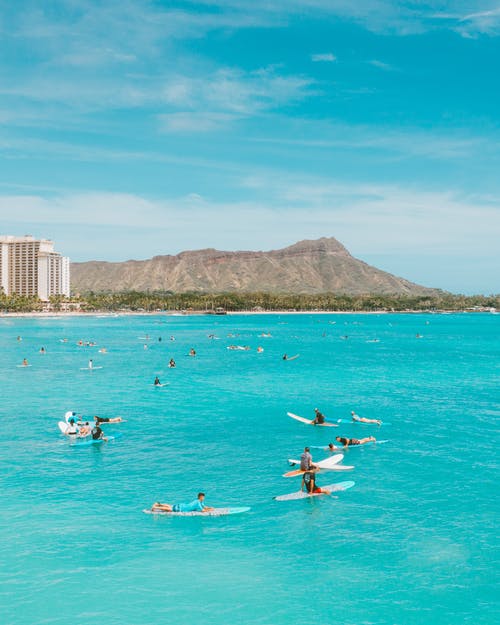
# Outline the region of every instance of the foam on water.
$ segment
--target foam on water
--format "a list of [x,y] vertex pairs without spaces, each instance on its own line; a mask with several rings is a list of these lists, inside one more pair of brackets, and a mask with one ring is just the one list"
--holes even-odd
[[[0,407],[0,622],[7,625],[134,624],[261,624],[328,623],[339,620],[344,624],[492,624],[499,621],[494,582],[498,571],[498,390],[499,316],[457,315],[150,317],[0,319],[0,373],[2,400]],[[332,497],[276,503],[271,497],[290,492],[301,483],[283,479],[287,458],[296,456],[306,444],[325,445],[336,435],[365,436],[372,433],[391,442],[345,452],[344,463],[357,467],[349,475],[356,487]],[[71,408],[84,415],[123,416],[127,423],[104,426],[105,431],[123,434],[110,444],[75,448],[60,435],[56,423]],[[252,506],[248,514],[216,518],[155,518],[141,512],[154,501],[184,501],[192,498],[203,489],[211,506]],[[304,425],[286,417],[287,409],[312,418],[314,406],[332,418],[348,418],[351,411],[393,423],[390,427],[343,425],[333,430]],[[343,480],[337,474],[318,475],[318,484]],[[225,350],[230,343],[252,346],[250,352]],[[151,385],[156,374],[169,385],[158,390]],[[91,357],[100,371],[80,371]],[[97,341],[97,347],[77,347],[78,339]],[[301,356],[290,363],[281,359],[284,352]],[[28,369],[16,368],[25,356],[33,366]],[[178,362],[175,370],[166,367],[171,356]],[[197,350],[196,359],[186,356],[191,346]],[[151,335],[147,351],[143,347],[145,335]],[[272,338],[259,338],[261,332],[271,332]],[[315,459],[327,454],[315,449]]]

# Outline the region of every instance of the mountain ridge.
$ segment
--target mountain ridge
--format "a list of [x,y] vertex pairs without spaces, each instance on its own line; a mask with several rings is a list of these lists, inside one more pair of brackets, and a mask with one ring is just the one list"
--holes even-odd
[[146,260],[130,260],[118,262],[100,261],[90,261],[71,264],[72,290],[78,292],[162,291],[185,292],[193,291],[206,292],[262,291],[266,292],[308,294],[331,292],[351,295],[368,294],[393,294],[430,295],[441,291],[419,285],[376,268],[352,256],[338,240],[332,237],[323,237],[315,240],[303,240],[284,248],[267,251],[224,251],[213,248],[183,251],[175,255],[158,255]]

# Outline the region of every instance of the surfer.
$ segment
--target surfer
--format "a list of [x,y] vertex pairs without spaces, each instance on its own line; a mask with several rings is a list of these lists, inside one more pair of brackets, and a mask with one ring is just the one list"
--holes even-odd
[[360,417],[353,411],[351,411],[352,420],[355,422],[374,424],[381,426],[382,422],[381,420],[373,419],[369,419],[364,417]]
[[258,346],[257,349],[257,353],[262,353],[264,352],[264,348],[260,346]]
[[29,367],[29,364],[26,358],[23,358],[22,365],[23,366],[27,367],[28,365]]
[[287,354],[285,353],[282,358],[282,359],[286,361],[288,358]]
[[97,422],[92,429],[91,431],[92,439],[94,440],[98,440],[103,439],[101,440],[107,441],[108,439],[103,435],[105,434]]
[[314,471],[307,471],[303,476],[301,486],[301,491],[305,491],[309,494],[317,494],[321,493],[326,494],[330,494],[330,491],[321,488],[317,486],[315,480],[316,476]]
[[191,348],[189,352],[189,356],[193,356],[192,357],[196,356],[196,352],[194,348]]
[[41,347],[39,351],[40,354],[46,354],[46,351],[44,347]]
[[155,502],[151,508],[151,512],[208,512],[213,510],[215,508],[204,505],[205,494],[201,491],[195,500],[189,503],[167,504],[163,504],[159,502]]
[[315,413],[315,417],[313,421],[312,419],[312,424],[316,425],[319,424],[324,424],[326,419],[324,415],[316,408],[314,410]]
[[175,360],[172,357],[169,362],[169,368],[175,368],[176,366]]
[[88,369],[93,369],[93,360],[91,359],[89,359],[88,364]]
[[17,336],[17,341],[20,342],[22,341],[22,337],[21,336]]
[[317,465],[313,463],[312,455],[311,455],[309,447],[305,447],[304,451],[300,458],[300,471],[309,471],[312,469],[316,469]]
[[160,380],[158,376],[156,376],[154,382],[154,386],[161,386],[161,384]]
[[366,437],[361,439],[349,438],[337,436],[336,440],[342,444],[344,448],[351,446],[362,445],[371,442],[377,442],[374,436]]
[[96,425],[100,425],[102,423],[118,423],[123,421],[123,418],[119,416],[114,418],[103,417],[103,418],[96,415],[95,417],[94,415],[94,420]]

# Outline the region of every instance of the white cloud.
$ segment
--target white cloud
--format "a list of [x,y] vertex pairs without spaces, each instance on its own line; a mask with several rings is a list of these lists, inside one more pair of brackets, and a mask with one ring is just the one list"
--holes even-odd
[[310,59],[314,62],[327,62],[332,63],[336,61],[337,60],[336,56],[332,53],[320,53],[316,54],[312,54]]

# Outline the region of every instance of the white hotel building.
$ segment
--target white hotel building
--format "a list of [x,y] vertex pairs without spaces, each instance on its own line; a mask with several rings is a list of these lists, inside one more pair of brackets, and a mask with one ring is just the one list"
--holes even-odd
[[54,251],[54,243],[49,240],[36,240],[30,234],[22,237],[8,236],[0,236],[0,288],[7,295],[16,294],[26,296],[38,296],[41,301],[48,301],[52,295],[70,296],[70,259]]

